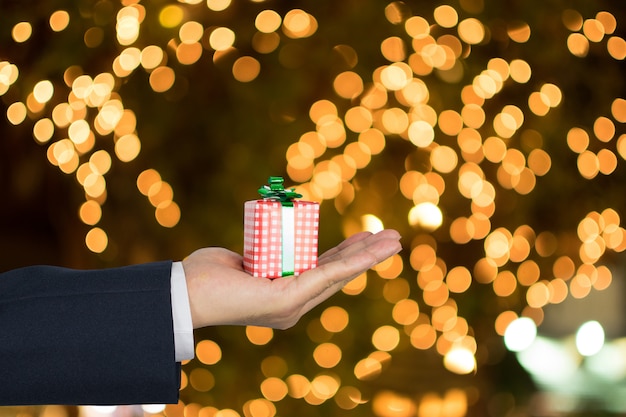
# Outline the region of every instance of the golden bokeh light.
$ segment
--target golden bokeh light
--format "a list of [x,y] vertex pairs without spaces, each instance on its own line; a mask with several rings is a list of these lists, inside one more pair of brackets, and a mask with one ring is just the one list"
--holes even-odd
[[340,380],[332,374],[318,374],[311,382],[311,389],[310,393],[311,395],[307,400],[312,404],[318,404],[331,398],[336,394],[340,386]]
[[197,62],[201,57],[203,50],[202,45],[198,42],[182,42],[176,49],[176,57],[178,62],[184,65],[191,65]]
[[534,284],[527,290],[526,297],[529,306],[535,308],[540,308],[544,306],[549,302],[550,296],[550,292],[546,282],[541,281]]
[[317,22],[315,18],[304,10],[298,9],[292,9],[286,13],[283,19],[283,31],[285,35],[291,38],[300,38],[309,37],[313,35],[317,29]]
[[148,196],[148,195],[154,184],[161,182],[161,176],[156,170],[152,169],[148,169],[139,174],[137,181],[137,186],[139,190],[143,195]]
[[108,152],[104,150],[99,150],[90,155],[89,162],[90,171],[99,175],[104,175],[108,172],[111,167],[111,158]]
[[378,350],[386,352],[390,351],[396,348],[399,342],[400,334],[396,328],[392,326],[381,326],[373,333],[372,338],[372,343]]
[[500,297],[506,297],[512,294],[515,290],[517,286],[517,283],[515,275],[509,271],[503,271],[498,274],[493,282],[493,289],[496,295]]
[[174,83],[175,79],[175,72],[170,68],[166,66],[159,66],[151,72],[150,77],[150,84],[152,88],[155,92],[164,92],[170,89]]
[[310,382],[305,376],[298,374],[292,374],[286,378],[286,382],[288,387],[288,395],[293,398],[304,398],[310,391]]
[[222,11],[227,9],[231,4],[231,0],[207,0],[206,3],[208,8],[214,11]]
[[98,227],[94,227],[87,233],[85,238],[85,242],[89,250],[93,252],[98,253],[104,252],[108,245],[108,237],[105,231]]
[[168,183],[163,181],[160,181],[153,184],[149,189],[147,195],[151,204],[155,207],[159,206],[162,203],[166,203],[172,201],[173,197],[173,189]]
[[257,78],[260,72],[261,68],[259,61],[252,57],[246,56],[237,59],[233,65],[233,75],[235,79],[241,82],[248,82],[252,81]]
[[375,414],[375,415],[383,417],[407,417],[414,416],[416,412],[416,407],[414,402],[409,397],[390,391],[383,391],[378,393],[373,399],[372,404],[372,408]]
[[259,345],[264,345],[270,342],[274,335],[273,330],[270,328],[254,326],[246,326],[246,335],[248,339],[252,344]]
[[264,376],[268,377],[272,377],[272,376],[280,378],[284,377],[288,370],[288,366],[285,360],[280,356],[270,356],[263,359],[261,365],[261,369]]
[[444,356],[444,365],[451,372],[462,375],[472,373],[476,368],[476,360],[473,352],[463,347],[456,347],[449,350]]
[[83,40],[86,46],[90,48],[95,48],[99,47],[102,43],[104,39],[104,33],[102,29],[98,27],[93,27],[85,31]]
[[51,99],[54,92],[54,87],[52,83],[48,80],[38,82],[33,89],[33,95],[36,101],[43,104],[48,102]]
[[196,390],[200,392],[206,392],[211,390],[215,385],[215,379],[213,375],[209,370],[202,368],[195,368],[190,372],[189,379],[189,384]]
[[367,285],[367,274],[363,273],[348,283],[342,288],[342,292],[349,295],[357,295],[363,292]]
[[426,350],[431,348],[435,343],[437,337],[436,330],[429,324],[418,324],[411,332],[410,337],[411,345],[417,349]]
[[323,343],[318,346],[314,349],[313,356],[315,361],[320,367],[325,368],[332,368],[336,366],[340,361],[342,356],[342,352],[340,347],[333,343]]
[[18,22],[12,29],[12,36],[15,42],[19,43],[23,43],[30,39],[33,30],[32,26],[30,22]]
[[17,102],[10,105],[7,110],[6,114],[7,118],[12,125],[18,125],[22,123],[25,119],[27,115],[27,109],[23,102]]
[[442,5],[434,8],[433,16],[437,24],[445,28],[450,28],[455,27],[458,22],[458,12],[452,6],[446,5]]
[[129,162],[133,160],[138,156],[141,149],[141,143],[138,137],[134,134],[128,134],[118,138],[115,142],[115,153],[118,159],[123,162]]
[[79,214],[81,221],[86,224],[92,226],[96,224],[100,221],[102,214],[102,210],[100,205],[94,200],[89,200],[84,203],[80,206]]
[[157,67],[162,64],[165,56],[163,50],[159,46],[155,45],[149,45],[142,49],[140,59],[141,64],[146,70],[151,70]]
[[414,300],[405,298],[400,300],[395,304],[393,309],[392,316],[395,322],[402,325],[410,325],[414,323],[418,319],[419,315],[419,304]]
[[617,26],[617,21],[614,15],[606,11],[599,11],[595,17],[602,26],[602,30],[607,34],[613,34]]
[[54,124],[51,120],[47,118],[39,119],[35,124],[33,128],[33,137],[40,143],[45,143],[49,141],[52,137],[54,133]]
[[[404,27],[407,33],[413,38],[418,39],[422,39],[428,36],[430,32],[430,25],[427,20],[422,17],[418,16],[412,16],[408,18],[404,24]],[[445,11],[441,14],[445,14]]]
[[354,368],[354,374],[356,378],[360,380],[364,380],[373,379],[381,373],[382,369],[382,364],[377,360],[373,358],[370,357],[363,359],[356,364]]
[[267,9],[260,12],[256,17],[255,22],[255,26],[258,31],[265,33],[270,33],[274,32],[279,29],[282,22],[282,18],[276,11]]
[[529,25],[525,22],[519,21],[515,21],[508,25],[507,31],[509,38],[518,43],[523,43],[528,41],[531,35],[531,29]]
[[429,146],[434,139],[435,135],[433,127],[427,122],[422,120],[418,120],[411,123],[408,129],[408,135],[411,142],[416,146],[425,148]]
[[[362,93],[364,88],[362,80],[359,75],[351,71],[347,71],[342,73],[338,74],[334,81],[334,86],[335,90],[339,96],[343,98],[350,99],[358,96]],[[346,113],[346,119],[348,117]]]
[[70,16],[68,12],[64,10],[57,10],[50,15],[49,24],[52,30],[56,32],[59,32],[65,29],[68,25],[70,21]]
[[573,32],[578,31],[582,28],[583,22],[583,18],[581,14],[577,11],[572,9],[565,9],[562,13],[561,18],[563,25],[569,30]]
[[160,12],[159,17],[159,21],[162,26],[168,28],[172,28],[178,26],[184,18],[184,10],[177,5],[166,5]]
[[179,31],[179,37],[182,43],[191,44],[197,43],[202,37],[204,32],[204,27],[199,22],[193,21],[187,21],[180,26]]
[[468,18],[459,22],[458,26],[458,30],[459,36],[463,41],[469,44],[478,44],[483,41],[485,34],[485,30],[483,25],[478,19],[472,18]]
[[349,316],[347,311],[341,307],[337,306],[331,306],[323,311],[320,317],[320,321],[323,327],[328,331],[333,333],[337,333],[342,331],[348,326],[349,320]]
[[404,268],[402,257],[396,254],[397,255],[392,256],[374,267],[373,268],[378,274],[382,278],[391,280],[396,278],[400,275]]
[[449,271],[446,280],[447,285],[451,292],[456,293],[462,293],[468,290],[471,284],[472,280],[471,273],[467,268],[463,267],[455,267]]
[[180,220],[181,212],[178,204],[173,201],[163,201],[156,206],[155,213],[155,217],[157,221],[160,225],[164,227],[171,228],[177,225]]
[[250,400],[243,405],[244,416],[265,417],[274,417],[276,414],[276,408],[274,404],[266,399],[262,398]]
[[626,59],[626,40],[621,37],[613,36],[608,39],[607,44],[607,50],[611,57],[617,60],[621,61]]
[[261,383],[260,388],[263,395],[266,399],[270,401],[275,402],[282,400],[288,393],[288,385],[282,379],[271,377],[266,379]]
[[120,45],[131,45],[138,39],[140,28],[140,9],[137,7],[128,6],[121,9],[117,16],[116,30],[117,40]]
[[568,48],[573,55],[580,57],[584,57],[588,54],[589,48],[589,42],[587,38],[583,34],[577,33],[573,33],[568,36],[567,43]]
[[199,361],[206,365],[214,365],[220,361],[222,357],[222,352],[220,346],[212,340],[202,340],[196,344],[195,353]]
[[280,35],[274,32],[269,33],[257,32],[252,39],[252,45],[255,51],[264,54],[269,54],[275,51],[278,47],[280,43]]
[[389,37],[381,42],[381,51],[383,55],[388,61],[392,62],[396,62],[403,61],[406,57],[405,48],[404,43],[402,39],[398,37]]
[[605,33],[604,27],[601,22],[595,19],[586,19],[583,23],[582,31],[586,38],[595,43],[601,42],[604,37]]
[[355,387],[351,386],[342,386],[338,391],[335,397],[335,401],[340,408],[344,410],[351,410],[355,408],[359,405],[363,403],[362,396],[361,392]]

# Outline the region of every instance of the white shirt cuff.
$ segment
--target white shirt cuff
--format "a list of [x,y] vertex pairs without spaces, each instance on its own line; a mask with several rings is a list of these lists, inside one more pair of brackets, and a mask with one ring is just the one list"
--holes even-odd
[[184,270],[181,262],[173,262],[171,273],[171,298],[173,322],[175,350],[175,356],[176,362],[180,362],[194,358],[194,341],[192,320]]

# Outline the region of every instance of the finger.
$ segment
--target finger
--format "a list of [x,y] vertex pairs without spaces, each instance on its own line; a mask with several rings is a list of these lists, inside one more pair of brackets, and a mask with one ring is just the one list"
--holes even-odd
[[347,256],[353,253],[362,251],[369,245],[371,245],[380,240],[388,239],[399,240],[400,236],[398,232],[392,229],[387,229],[374,234],[366,232],[355,235],[356,239],[348,239],[334,249],[338,249],[329,255],[325,255],[320,261],[321,266],[322,265],[335,259],[339,256]]
[[342,242],[338,245],[328,250],[323,254],[319,258],[321,259],[332,256],[344,248],[356,242],[366,238],[373,234],[370,232],[359,232],[349,237]]
[[325,283],[326,287],[319,287],[320,291],[318,295],[310,300],[305,304],[305,311],[309,311],[313,308],[339,291],[350,281],[380,262],[401,250],[399,242],[392,239],[380,241],[374,246],[369,247],[367,250],[340,259],[327,265],[328,271],[325,271],[330,278]]
[[359,241],[351,246],[361,246],[360,250],[339,253],[335,259],[313,270],[304,273],[293,281],[300,287],[298,292],[309,299],[304,304],[303,313],[308,311],[337,292],[348,282],[375,265],[400,251],[401,247],[399,237],[397,233],[387,233],[375,239],[371,236],[362,246]]

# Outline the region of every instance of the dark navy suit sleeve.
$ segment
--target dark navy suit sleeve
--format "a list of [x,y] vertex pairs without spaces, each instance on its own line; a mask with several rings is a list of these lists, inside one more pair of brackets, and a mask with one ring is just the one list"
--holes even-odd
[[81,271],[52,267],[28,267],[0,274],[0,405],[63,404],[140,404],[177,402],[180,377],[180,364],[175,362],[173,328],[170,293],[171,261],[102,270]]

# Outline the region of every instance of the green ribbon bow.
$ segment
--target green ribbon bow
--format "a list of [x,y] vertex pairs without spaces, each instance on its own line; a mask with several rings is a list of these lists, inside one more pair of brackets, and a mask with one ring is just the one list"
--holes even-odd
[[281,177],[276,177],[270,176],[267,184],[258,189],[259,194],[265,199],[270,199],[280,201],[283,206],[293,206],[293,198],[302,198],[302,195],[295,192],[295,188],[292,188],[286,191],[283,184],[285,180]]
[[295,216],[293,199],[302,197],[302,195],[295,192],[295,188],[286,191],[283,184],[285,180],[281,177],[274,177],[270,176],[267,185],[262,186],[258,191],[263,198],[281,202],[281,231],[282,261],[282,276],[294,275],[295,263]]

